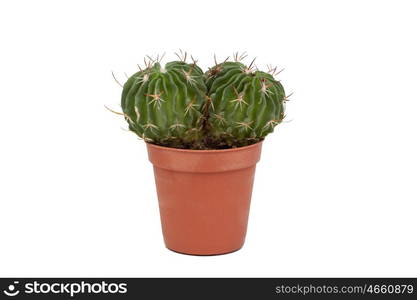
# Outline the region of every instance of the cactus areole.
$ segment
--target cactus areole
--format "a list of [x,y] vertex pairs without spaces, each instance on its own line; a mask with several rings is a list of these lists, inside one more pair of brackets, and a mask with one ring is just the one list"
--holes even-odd
[[265,72],[259,70],[254,66],[253,62],[248,66],[240,62],[236,54],[235,61],[228,61],[217,63],[205,73],[197,66],[196,62],[174,61],[162,66],[158,60],[146,62],[146,67],[129,77],[124,85],[121,100],[121,106],[130,131],[136,134],[146,142],[157,145],[175,148],[200,150],[233,148],[250,145],[263,140],[267,134],[273,132],[275,126],[281,123],[285,117],[285,103],[287,99],[284,89],[280,82],[274,78],[276,68]]

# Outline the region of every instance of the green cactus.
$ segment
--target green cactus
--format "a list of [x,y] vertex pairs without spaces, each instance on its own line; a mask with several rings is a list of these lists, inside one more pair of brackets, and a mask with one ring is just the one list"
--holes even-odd
[[273,131],[275,126],[283,121],[285,117],[285,104],[288,98],[281,83],[273,77],[278,73],[270,67],[268,72],[263,72],[256,69],[253,60],[249,67],[240,62],[246,56],[235,53],[234,62],[225,61],[221,63],[217,63],[205,73],[197,66],[195,60],[190,64],[185,62],[188,54],[181,52],[180,61],[171,62],[162,67],[159,59],[145,62],[145,68],[132,75],[123,86],[121,104],[124,116],[129,125],[129,129],[147,142],[169,147],[196,149],[215,149],[244,146],[263,140],[265,136]]
[[[181,60],[167,63],[163,69],[159,62],[149,63],[146,69],[141,70],[130,77],[123,86],[121,104],[125,118],[129,125],[129,129],[148,142],[175,147],[197,143],[202,137],[202,108],[206,100],[206,89],[202,70],[194,63],[189,65]],[[192,145],[188,147],[198,147]]]
[[240,146],[250,144],[262,140],[267,134],[271,133],[276,125],[282,122],[285,116],[284,111],[287,98],[283,87],[280,82],[274,79],[273,74],[255,70],[252,62],[248,67],[237,61],[233,62],[224,62],[213,67],[206,74],[206,84],[208,88],[208,94],[211,100],[211,107],[209,121],[210,127],[210,134],[214,139],[223,141],[230,146]]

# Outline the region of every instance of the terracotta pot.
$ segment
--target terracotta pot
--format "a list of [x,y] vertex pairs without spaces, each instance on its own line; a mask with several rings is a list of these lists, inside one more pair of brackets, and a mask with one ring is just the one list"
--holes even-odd
[[177,252],[196,255],[212,255],[228,253],[238,250],[243,246],[246,233],[252,189],[256,164],[260,158],[262,142],[252,145],[233,149],[219,150],[187,150],[170,148],[147,144],[149,159],[153,164],[159,204],[163,234],[166,247]]

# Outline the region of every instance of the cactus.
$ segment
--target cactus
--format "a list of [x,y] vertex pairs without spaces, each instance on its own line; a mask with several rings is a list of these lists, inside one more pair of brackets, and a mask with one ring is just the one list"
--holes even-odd
[[240,62],[246,56],[235,54],[234,61],[226,60],[220,63],[215,60],[215,66],[211,68],[205,73],[198,67],[195,60],[191,63],[186,63],[186,53],[181,52],[180,60],[171,62],[162,67],[160,63],[160,59],[145,61],[145,68],[132,75],[123,86],[121,104],[124,116],[129,125],[129,129],[147,142],[169,147],[196,149],[215,149],[244,146],[263,140],[265,136],[273,131],[275,126],[283,121],[285,117],[285,104],[288,99],[281,83],[273,77],[278,74],[275,69],[269,67],[268,72],[258,71],[253,62],[247,66]]
[[[121,104],[125,118],[129,125],[129,129],[148,142],[162,145],[179,147],[196,143],[201,139],[202,107],[206,100],[206,88],[203,78],[203,71],[194,63],[189,65],[183,61],[168,62],[163,69],[158,61],[148,64],[146,69],[141,70],[130,77],[124,85],[122,95]],[[192,145],[188,147],[198,147]]]
[[230,146],[236,145],[241,146],[250,144],[261,140],[268,134],[272,132],[277,124],[281,123],[285,116],[284,111],[287,98],[283,87],[279,81],[275,80],[273,76],[277,69],[270,69],[270,73],[259,71],[254,68],[253,62],[247,67],[236,59],[236,61],[217,64],[206,73],[206,84],[208,88],[208,94],[211,100],[211,107],[209,120],[210,126],[210,135],[216,140],[221,143],[225,143]]

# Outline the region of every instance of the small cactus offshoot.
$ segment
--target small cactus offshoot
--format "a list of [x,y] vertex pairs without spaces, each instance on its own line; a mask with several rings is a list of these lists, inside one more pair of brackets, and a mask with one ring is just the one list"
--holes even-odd
[[122,113],[129,126],[129,130],[135,133],[146,142],[169,147],[195,149],[219,149],[237,147],[253,144],[264,139],[267,134],[273,132],[275,126],[281,123],[285,117],[285,103],[288,99],[280,82],[274,78],[279,72],[276,68],[268,67],[268,72],[259,71],[253,61],[247,66],[241,62],[247,55],[234,53],[234,61],[227,60],[218,63],[216,57],[214,66],[204,73],[193,58],[191,63],[187,63],[187,53],[181,51],[178,61],[169,62],[165,66],[161,66],[161,58],[145,60],[145,67],[139,67],[139,71],[129,77],[124,85],[121,100]]

